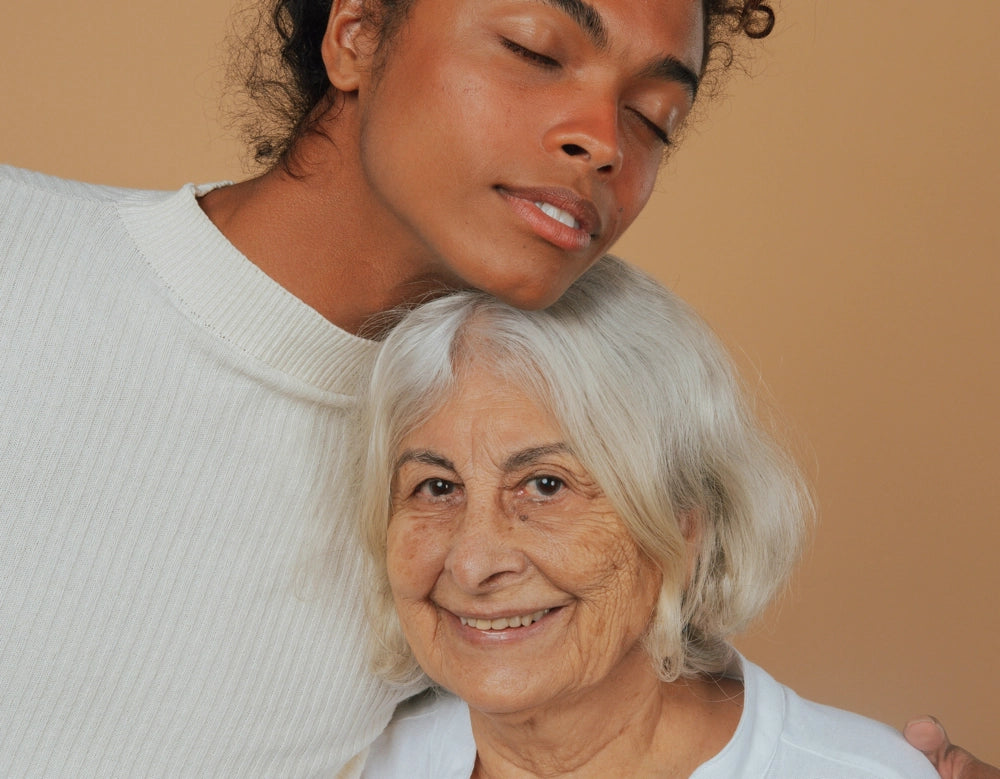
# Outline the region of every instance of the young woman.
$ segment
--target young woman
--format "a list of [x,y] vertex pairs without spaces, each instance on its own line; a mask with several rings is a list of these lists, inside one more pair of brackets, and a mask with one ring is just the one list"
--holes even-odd
[[699,2],[668,0],[653,3],[430,0],[384,4],[337,0],[324,30],[312,30],[311,63],[295,63],[301,82],[323,84],[303,103],[310,104],[279,164],[260,178],[206,194],[201,203],[207,214],[252,262],[335,324],[355,333],[373,314],[450,289],[476,287],[521,307],[538,308],[553,302],[571,282],[611,246],[647,202],[666,149],[692,107],[705,66],[711,31],[723,21]]

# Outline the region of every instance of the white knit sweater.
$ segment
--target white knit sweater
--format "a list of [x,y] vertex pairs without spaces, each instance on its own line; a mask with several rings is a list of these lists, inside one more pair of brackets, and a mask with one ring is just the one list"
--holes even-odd
[[193,186],[171,193],[125,191],[67,182],[13,169],[0,169],[0,776],[334,776],[381,731],[401,693],[385,689],[366,671],[358,553],[349,533],[352,481],[345,460],[358,389],[366,379],[377,346],[341,331],[265,276],[230,245],[198,208]]

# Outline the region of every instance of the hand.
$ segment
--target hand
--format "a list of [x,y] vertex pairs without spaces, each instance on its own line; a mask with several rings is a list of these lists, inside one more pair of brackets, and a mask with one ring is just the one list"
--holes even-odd
[[938,771],[942,779],[1000,779],[1000,768],[988,765],[978,760],[967,751],[951,744],[943,727],[935,718],[929,716],[911,720],[905,727],[903,733],[908,742],[925,754]]

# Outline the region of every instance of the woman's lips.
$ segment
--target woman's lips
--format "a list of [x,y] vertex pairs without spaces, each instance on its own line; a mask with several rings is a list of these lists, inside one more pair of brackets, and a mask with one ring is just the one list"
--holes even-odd
[[510,189],[498,186],[498,191],[515,213],[522,218],[537,235],[552,244],[567,251],[586,249],[601,230],[601,220],[596,206],[570,190],[562,188],[528,188]]
[[510,628],[526,627],[536,622],[552,610],[547,608],[529,614],[489,619],[467,617],[459,615],[459,619],[462,625],[472,627],[480,631],[497,630],[504,630]]
[[544,201],[535,201],[535,204],[543,213],[561,223],[574,229],[580,229],[579,223],[570,213]]

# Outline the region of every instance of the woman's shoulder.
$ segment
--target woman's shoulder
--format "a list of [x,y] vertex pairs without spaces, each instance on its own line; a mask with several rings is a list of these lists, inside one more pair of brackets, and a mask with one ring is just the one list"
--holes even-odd
[[140,194],[148,196],[151,192],[83,182],[64,178],[40,172],[6,165],[1,165],[0,170],[0,185],[5,189],[27,193],[33,193],[37,198],[45,196],[96,202],[107,202],[133,198]]
[[95,225],[107,220],[116,221],[123,207],[144,209],[157,206],[187,192],[191,192],[189,200],[194,203],[193,186],[187,185],[178,192],[134,189],[75,181],[35,171],[8,166],[0,166],[0,223],[7,234],[17,233],[19,229],[35,234],[59,223],[64,231],[75,225],[83,233],[100,232]]
[[371,746],[362,776],[368,779],[411,779],[415,777],[434,777],[438,779],[468,779],[474,767],[476,752],[467,705],[459,698],[438,688],[431,688],[399,704],[386,730]]
[[[758,776],[779,779],[808,776],[821,776],[830,779],[936,779],[937,774],[923,755],[908,745],[899,732],[885,724],[861,715],[804,699],[754,664],[744,660],[745,708],[743,718],[731,744],[718,757],[723,757],[730,748],[738,753],[741,740],[756,743],[752,752],[759,758],[760,771],[753,773],[740,773],[741,776]],[[705,777],[716,775],[706,772]]]

